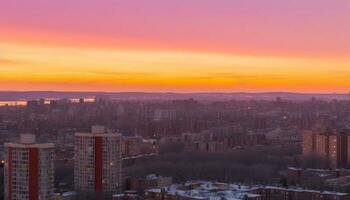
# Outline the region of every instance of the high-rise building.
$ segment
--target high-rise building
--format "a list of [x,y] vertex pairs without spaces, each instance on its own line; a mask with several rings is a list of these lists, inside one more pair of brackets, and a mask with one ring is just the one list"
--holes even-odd
[[334,168],[345,167],[349,164],[349,151],[348,147],[350,140],[348,135],[343,133],[333,132],[321,132],[319,133],[311,131],[303,131],[303,155],[310,155],[314,154],[322,158],[328,159],[330,163],[330,167]]
[[168,120],[175,120],[177,116],[177,111],[174,109],[156,109],[154,112],[154,119],[155,121]]
[[317,134],[316,137],[316,154],[321,157],[327,158],[329,154],[329,136],[326,134]]
[[347,162],[348,154],[347,156],[348,150],[348,148],[347,135],[342,134],[339,134],[335,135],[331,135],[329,141],[329,146],[331,167],[345,167],[347,166]]
[[75,133],[75,156],[74,179],[75,189],[78,191],[102,193],[108,194],[118,192],[121,186],[121,135],[116,133],[106,133],[104,126],[93,126],[91,133]]
[[347,148],[347,166],[350,166],[350,135],[348,135],[347,138],[347,145],[348,143]]
[[41,144],[35,143],[35,136],[30,134],[21,135],[20,143],[5,143],[5,172],[4,170],[5,177],[5,200],[50,200],[53,194],[54,174],[54,165],[53,161],[54,153],[54,144],[49,143]]
[[302,136],[302,151],[304,155],[310,155],[314,153],[315,153],[316,147],[316,134],[311,131],[303,131]]

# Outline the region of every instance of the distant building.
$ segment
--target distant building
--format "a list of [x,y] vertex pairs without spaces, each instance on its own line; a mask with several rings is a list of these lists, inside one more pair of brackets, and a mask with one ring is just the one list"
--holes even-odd
[[302,141],[303,141],[302,145],[303,155],[310,155],[314,153],[315,153],[316,149],[316,134],[311,131],[303,131],[302,136]]
[[186,143],[185,146],[185,151],[190,152],[194,152],[209,153],[226,152],[230,150],[226,143],[213,141],[210,142],[202,141],[199,141],[191,143]]
[[[226,128],[214,129],[201,131],[200,133],[182,133],[182,141],[185,145],[185,151],[192,152],[205,152],[209,153],[222,152],[226,152],[232,150],[233,147],[242,146],[253,146],[266,144],[266,136],[262,134],[257,134],[245,133],[237,132],[231,129]],[[163,140],[163,142],[167,141],[168,142],[176,141],[174,137],[171,139]]]
[[346,167],[348,161],[347,160],[348,154],[347,156],[348,150],[347,135],[339,134],[335,135],[330,135],[329,138],[329,151],[330,163],[332,167]]
[[27,104],[27,108],[31,109],[35,109],[39,107],[39,101],[35,100],[31,100],[27,101],[27,102],[26,106]]
[[144,178],[140,177],[136,178],[132,177],[127,177],[125,180],[125,186],[124,190],[129,191],[135,191],[135,193],[141,195],[143,194],[145,190],[152,188],[159,187],[165,187],[170,186],[173,182],[173,181],[172,177],[169,177],[157,176],[153,174],[150,174]]
[[301,168],[289,167],[287,171],[287,178],[288,182],[294,185],[295,184],[300,185],[311,180],[318,183],[327,185],[331,185],[333,187],[337,186],[336,187],[340,186],[347,185],[350,183],[350,170],[344,169],[329,170],[327,169],[305,169]]
[[127,192],[120,194],[116,194],[112,196],[112,200],[142,200],[143,198],[139,195],[135,193],[127,191]]
[[54,158],[54,144],[49,143],[39,144],[35,142],[35,136],[30,134],[21,135],[20,143],[5,143],[5,191],[5,200],[48,200],[53,197],[54,169],[53,156]]
[[177,116],[177,111],[174,109],[156,109],[154,112],[154,119],[155,121],[168,120],[175,120]]
[[327,158],[329,154],[329,136],[325,134],[317,134],[316,137],[316,154],[319,156]]
[[122,148],[122,154],[123,158],[126,157],[136,156],[142,154],[143,139],[142,137],[134,136],[136,137],[130,136],[128,137],[123,137]]
[[91,133],[75,133],[75,155],[74,178],[74,182],[76,191],[80,191],[102,193],[115,193],[119,191],[121,186],[121,135],[116,133],[106,133],[104,126],[93,126]]
[[303,142],[302,146],[303,150],[303,155],[305,156],[312,155],[316,155],[322,158],[328,159],[330,163],[330,167],[334,168],[338,168],[345,167],[350,164],[349,153],[350,151],[348,147],[350,141],[350,137],[348,134],[336,131],[332,132],[319,132],[312,130],[308,131],[303,131]]

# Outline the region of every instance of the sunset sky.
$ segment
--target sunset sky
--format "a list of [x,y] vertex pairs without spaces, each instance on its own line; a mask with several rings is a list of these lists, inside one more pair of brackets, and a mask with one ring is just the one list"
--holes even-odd
[[180,92],[261,92],[273,91],[341,93],[350,91],[350,0],[102,0],[0,0],[0,90],[111,91]]

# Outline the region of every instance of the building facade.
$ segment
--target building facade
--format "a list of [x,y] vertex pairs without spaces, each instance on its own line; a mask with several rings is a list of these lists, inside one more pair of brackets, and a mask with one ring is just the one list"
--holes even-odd
[[121,135],[116,133],[106,133],[104,127],[100,126],[93,126],[91,133],[75,133],[75,156],[74,179],[75,189],[78,191],[102,193],[114,193],[119,191],[121,186]]
[[302,144],[302,148],[303,152],[301,152],[305,155],[309,155],[315,153],[316,149],[316,134],[311,131],[307,130],[309,131],[303,131],[302,135],[302,139],[303,143]]
[[122,143],[122,157],[130,157],[139,155],[143,153],[142,151],[143,143],[143,139],[142,137],[134,136],[130,136],[128,137],[124,137]]
[[35,143],[35,135],[25,134],[21,136],[20,143],[5,143],[5,183],[5,200],[48,200],[52,198],[54,185],[54,165],[53,161],[54,153],[54,144],[49,143],[43,144]]
[[347,167],[350,163],[349,149],[350,135],[346,133],[338,132],[329,132],[305,131],[303,134],[303,145],[302,143],[303,151],[303,156],[314,155],[329,160],[330,164],[330,167],[334,168],[338,168]]

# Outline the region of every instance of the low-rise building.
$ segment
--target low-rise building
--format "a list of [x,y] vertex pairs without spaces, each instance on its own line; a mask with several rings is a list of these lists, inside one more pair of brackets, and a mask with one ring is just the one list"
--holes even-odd
[[139,194],[143,194],[145,190],[152,188],[161,187],[167,187],[171,185],[172,185],[173,181],[172,177],[169,177],[157,176],[153,174],[151,174],[143,178],[138,178],[130,177],[126,178],[126,180],[125,189],[128,191],[134,191],[138,193]]
[[192,182],[188,182],[184,184],[173,185],[163,188],[155,188],[147,190],[145,196],[145,200],[199,200],[197,199],[206,200],[216,199],[225,200],[349,200],[350,198],[349,194],[345,193],[310,190],[299,188],[286,188],[271,186],[252,186],[236,184],[219,183],[203,181],[196,181]]

